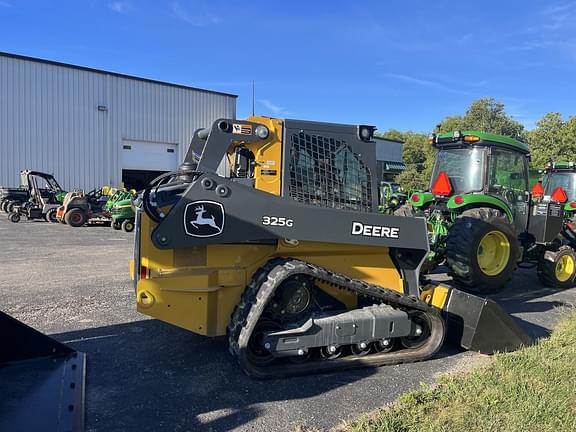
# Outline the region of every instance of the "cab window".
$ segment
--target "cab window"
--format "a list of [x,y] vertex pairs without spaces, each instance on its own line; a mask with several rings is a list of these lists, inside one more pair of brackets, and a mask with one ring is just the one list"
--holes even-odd
[[528,191],[528,183],[527,160],[525,155],[501,149],[493,148],[491,152],[488,177],[489,179],[489,191],[497,193],[507,190],[511,190],[517,192],[523,192]]

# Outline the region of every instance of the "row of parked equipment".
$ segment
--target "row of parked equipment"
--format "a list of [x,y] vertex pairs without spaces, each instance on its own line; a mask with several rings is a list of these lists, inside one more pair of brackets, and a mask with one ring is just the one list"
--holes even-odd
[[79,227],[89,223],[109,224],[115,229],[130,232],[134,229],[134,209],[133,200],[136,196],[136,192],[104,186],[86,193],[80,190],[76,190],[69,192],[64,191],[53,175],[37,171],[23,170],[20,174],[20,186],[16,188],[0,188],[0,209],[7,213],[10,221],[17,224],[23,218],[30,220],[42,220],[55,223],[63,223],[73,227]]

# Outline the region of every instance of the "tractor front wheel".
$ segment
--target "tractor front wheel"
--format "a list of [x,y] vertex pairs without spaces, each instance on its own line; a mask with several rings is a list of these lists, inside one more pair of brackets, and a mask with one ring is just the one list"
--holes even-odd
[[85,213],[82,209],[78,208],[73,208],[66,213],[64,219],[67,224],[73,227],[79,227],[83,226],[86,222],[87,218]]
[[130,220],[132,219],[128,219],[123,221],[121,227],[124,232],[132,232],[134,229],[134,221]]
[[516,267],[519,254],[519,243],[513,227],[509,220],[497,210],[490,208],[477,208],[464,211],[456,220],[449,230],[446,243],[446,263],[449,268],[454,281],[468,291],[484,293],[494,292],[500,289],[507,283]]
[[44,217],[47,222],[56,223],[58,222],[58,220],[56,216],[57,211],[56,208],[51,208],[45,213]]
[[10,221],[14,223],[18,223],[19,222],[21,218],[19,214],[17,213],[10,213],[8,217]]
[[546,250],[539,261],[537,272],[539,280],[546,286],[554,288],[570,288],[574,286],[574,282],[576,278],[576,252],[569,246],[565,245],[560,247],[556,250]]

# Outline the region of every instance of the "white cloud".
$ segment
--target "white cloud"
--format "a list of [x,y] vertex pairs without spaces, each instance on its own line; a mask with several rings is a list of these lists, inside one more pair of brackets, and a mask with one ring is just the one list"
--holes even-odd
[[126,13],[132,11],[133,9],[132,5],[130,3],[123,1],[115,1],[109,4],[109,8],[113,11],[119,13]]
[[191,13],[178,2],[173,2],[171,8],[172,16],[175,18],[185,22],[194,26],[201,27],[206,25],[210,25],[217,24],[221,22],[220,18],[214,15],[207,12],[199,13]]
[[439,82],[422,79],[406,75],[400,74],[386,74],[387,77],[418,85],[424,87],[426,87],[446,92],[464,95],[471,95],[471,93],[466,91],[461,90],[451,87]]
[[576,8],[576,3],[575,1],[571,1],[565,3],[553,5],[546,8],[542,11],[543,14],[550,15],[557,15]]
[[507,48],[508,51],[529,51],[539,49],[546,48],[557,45],[557,43],[551,40],[542,40],[540,41],[529,41],[522,43],[518,45],[512,45]]
[[266,108],[276,115],[289,116],[294,114],[284,108],[273,103],[270,100],[266,99],[258,99],[257,101]]

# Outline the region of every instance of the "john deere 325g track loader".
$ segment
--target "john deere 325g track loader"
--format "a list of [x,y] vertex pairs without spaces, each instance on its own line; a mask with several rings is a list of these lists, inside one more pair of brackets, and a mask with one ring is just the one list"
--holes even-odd
[[312,373],[348,367],[385,365],[429,359],[441,348],[447,327],[461,345],[485,352],[515,348],[531,341],[495,303],[443,286],[419,286],[419,267],[428,252],[426,219],[383,215],[378,212],[378,194],[373,127],[251,117],[248,121],[224,119],[196,132],[185,160],[178,171],[160,176],[143,192],[142,211],[137,211],[135,256],[132,264],[138,311],[205,336],[227,335],[230,349],[246,373],[259,378]]

